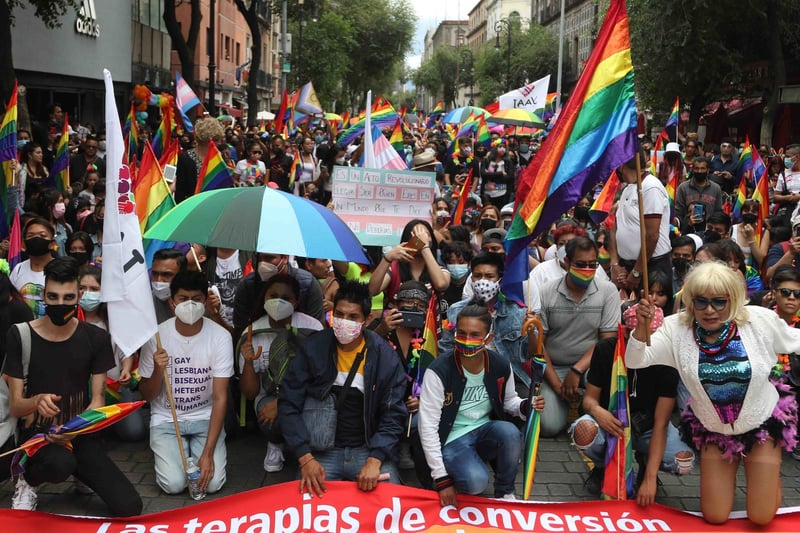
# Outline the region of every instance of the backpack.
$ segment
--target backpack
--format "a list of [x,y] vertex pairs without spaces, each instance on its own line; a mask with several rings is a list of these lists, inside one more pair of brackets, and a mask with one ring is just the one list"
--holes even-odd
[[[16,432],[18,419],[10,414],[10,402],[8,385],[4,379],[0,379],[0,446],[4,446],[11,439],[16,439]],[[27,382],[31,351],[31,331],[28,323],[18,323],[13,325],[17,328],[20,336],[22,352],[21,354],[24,379],[23,396],[27,387]],[[5,362],[4,360],[0,373],[5,373]]]
[[[260,334],[273,333],[275,337],[270,344],[267,369],[260,377],[262,387],[268,396],[276,396],[280,385],[289,365],[294,358],[300,345],[305,339],[317,331],[305,328],[261,328],[253,330],[253,336]],[[241,345],[249,334],[245,331],[239,341],[235,353],[239,353]]]

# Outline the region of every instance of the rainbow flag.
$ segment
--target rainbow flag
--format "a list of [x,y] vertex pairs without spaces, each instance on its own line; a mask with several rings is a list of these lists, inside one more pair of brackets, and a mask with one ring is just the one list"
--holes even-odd
[[676,99],[669,116],[665,125],[665,129],[671,126],[675,126],[677,128],[679,121],[679,97],[676,97]]
[[598,196],[594,201],[589,211],[590,218],[598,225],[606,218],[611,211],[619,185],[619,178],[616,171],[612,171]]
[[296,103],[294,107],[295,111],[307,115],[318,115],[323,113],[323,110],[319,101],[312,83],[309,80],[300,90],[299,95]]
[[16,80],[9,102],[6,107],[6,111],[0,124],[0,167],[3,175],[0,180],[0,237],[5,237],[8,233],[8,217],[7,194],[8,187],[14,184],[14,178],[11,171],[10,162],[17,159],[17,125],[18,109],[17,103],[18,95],[18,84]]
[[389,141],[392,147],[399,153],[404,152],[405,148],[403,140],[403,134],[402,121],[399,117],[395,122]]
[[180,143],[177,138],[173,138],[166,150],[159,159],[159,164],[162,169],[168,164],[171,165],[176,166],[177,164],[178,157],[181,151]]
[[438,302],[435,294],[431,296],[426,312],[425,324],[422,333],[422,344],[412,346],[412,356],[410,361],[408,370],[416,370],[412,387],[412,396],[419,397],[421,390],[421,385],[425,371],[429,366],[438,356],[438,341],[437,337],[438,323]]
[[171,134],[173,126],[172,106],[167,106],[163,111],[162,120],[152,140],[151,145],[157,158],[160,159],[168,148],[168,146],[171,141]]
[[453,213],[453,225],[461,225],[463,213],[465,209],[467,200],[469,197],[469,192],[472,186],[473,172],[474,168],[471,166],[464,183],[460,192],[458,201]]
[[674,205],[676,192],[680,182],[680,178],[682,174],[683,168],[683,164],[677,166],[674,170],[672,174],[669,178],[665,187],[666,191],[668,195],[670,205],[671,213],[674,213]]
[[746,136],[744,148],[740,154],[734,174],[737,182],[741,181],[746,175],[750,171],[754,168],[755,163],[754,156],[755,151],[757,155],[757,150],[754,150],[749,140],[749,136]]
[[210,141],[208,149],[200,171],[198,174],[198,179],[195,191],[195,194],[205,191],[233,187],[234,185],[231,170],[227,166],[214,142]]
[[484,115],[480,114],[478,117],[478,124],[476,129],[475,138],[475,143],[483,144],[488,150],[491,141],[490,132]]
[[[171,194],[170,187],[164,179],[162,170],[149,143],[145,143],[142,159],[133,188],[137,216],[142,235],[171,209],[176,205]],[[148,239],[143,239],[143,248],[148,266],[152,263],[153,254],[160,249],[172,247],[173,244],[158,240]]]
[[342,120],[342,128],[346,128],[350,126],[350,112],[351,111],[347,110],[345,112],[341,114]]
[[289,175],[288,190],[292,193],[294,190],[294,185],[297,180],[298,174],[302,169],[300,159],[300,153],[299,149],[295,151],[292,164],[290,168]]
[[[105,393],[106,405],[119,404],[122,398],[120,392],[122,386],[120,382],[109,377],[106,377],[106,384]],[[136,390],[141,380],[141,377],[138,370],[138,362],[137,366],[131,370],[131,380],[127,387],[131,390]]]
[[634,94],[634,74],[631,58],[628,17],[623,0],[611,0],[606,16],[586,65],[569,99],[560,112],[559,117],[540,151],[522,173],[518,187],[514,218],[506,239],[507,261],[503,291],[507,298],[524,303],[521,282],[529,277],[527,243],[544,231],[597,183],[638,153],[636,105]]
[[128,133],[123,162],[130,165],[132,161],[134,161],[138,153],[139,140],[138,127],[135,116],[134,104],[132,102],[131,107],[131,112],[132,120],[130,125],[130,129]]
[[[387,127],[393,127],[395,122],[400,117],[392,107],[390,103],[375,110],[371,116],[371,124],[380,128]],[[345,146],[350,144],[364,132],[366,127],[366,117],[364,113],[364,116],[359,115],[357,122],[349,127],[340,132],[337,142]],[[347,123],[343,121],[343,129]]]
[[69,169],[70,163],[70,155],[68,147],[69,135],[68,116],[65,112],[62,133],[58,142],[56,152],[51,170],[48,178],[52,183],[62,194],[66,193],[70,185]]
[[[59,427],[54,426],[48,433],[40,433],[33,436],[20,446],[20,450],[14,455],[11,468],[14,475],[19,475],[23,473],[27,460],[49,443],[45,438],[49,435],[76,436],[96,432],[108,427],[130,414],[145,404],[145,401],[135,401],[101,407],[96,409],[87,410]],[[72,450],[71,443],[65,446]]]
[[135,106],[131,105],[129,111],[129,112],[126,116],[125,122],[123,123],[122,130],[123,138],[128,136],[131,128],[131,125],[135,119],[135,114],[134,107]]
[[625,500],[634,493],[633,456],[631,426],[629,417],[628,380],[627,371],[624,360],[625,349],[624,326],[619,323],[617,341],[612,369],[610,386],[608,411],[612,414],[622,423],[624,435],[621,439],[611,434],[607,434],[607,442],[605,471],[602,489],[603,499],[612,500]]
[[9,236],[8,262],[11,270],[22,261],[23,256],[21,246],[22,242],[21,231],[21,226],[19,208],[15,208],[14,213],[13,220]]
[[438,101],[435,106],[433,110],[427,116],[432,117],[440,115],[444,113],[444,102],[442,101]]
[[758,151],[753,151],[753,158],[754,162],[753,169],[753,174],[755,186],[752,197],[759,202],[759,208],[758,219],[755,238],[760,245],[762,235],[764,230],[764,221],[769,217],[769,174]]
[[732,221],[736,223],[741,221],[743,204],[747,198],[747,178],[740,179],[739,185],[735,192],[733,206],[731,214]]
[[289,97],[288,93],[286,89],[284,89],[281,99],[280,106],[277,113],[275,117],[273,126],[276,132],[282,132],[287,116],[286,118],[289,102]]

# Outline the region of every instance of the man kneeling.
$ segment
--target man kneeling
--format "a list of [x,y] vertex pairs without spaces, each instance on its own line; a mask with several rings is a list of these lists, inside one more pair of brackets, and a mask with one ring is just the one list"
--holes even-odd
[[[456,505],[456,493],[480,494],[488,487],[489,473],[485,461],[489,461],[495,468],[494,496],[514,500],[514,484],[518,472],[522,440],[519,430],[513,423],[503,420],[505,413],[526,418],[530,411],[529,399],[522,399],[515,393],[514,378],[508,361],[486,346],[493,341],[491,330],[492,319],[487,308],[477,304],[469,304],[463,308],[458,316],[455,331],[453,353],[437,358],[425,373],[420,400],[419,429],[423,449],[442,505]],[[540,412],[544,407],[544,398],[536,397],[533,407]]]

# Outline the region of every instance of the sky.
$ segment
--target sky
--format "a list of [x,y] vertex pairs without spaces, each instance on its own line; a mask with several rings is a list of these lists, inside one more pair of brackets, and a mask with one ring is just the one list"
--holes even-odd
[[406,64],[412,68],[416,68],[420,65],[426,31],[431,28],[435,28],[442,20],[466,20],[471,9],[477,4],[478,0],[410,0],[418,19],[413,41],[411,54],[406,59]]

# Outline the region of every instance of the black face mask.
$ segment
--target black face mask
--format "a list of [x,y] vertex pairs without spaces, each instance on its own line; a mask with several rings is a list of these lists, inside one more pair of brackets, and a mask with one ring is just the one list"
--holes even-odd
[[714,231],[710,230],[706,230],[703,236],[703,240],[704,244],[716,242],[721,239],[721,235]]
[[590,221],[589,212],[589,207],[583,206],[577,206],[574,210],[574,218],[580,221]]
[[47,239],[40,237],[33,237],[25,240],[25,250],[28,256],[36,257],[43,256],[49,253],[52,240]]
[[72,257],[77,260],[80,265],[83,265],[88,262],[91,258],[91,252],[68,252],[68,256]]
[[55,326],[62,326],[68,323],[70,319],[76,316],[77,305],[57,304],[45,304],[45,312]]
[[462,225],[470,227],[472,226],[474,221],[472,217],[470,216],[462,216]]
[[683,258],[676,258],[672,260],[673,266],[678,274],[682,276],[688,271],[690,263],[689,259]]
[[692,175],[694,180],[701,183],[706,181],[708,174],[707,172],[699,173],[697,172],[693,172]]
[[758,216],[756,214],[748,213],[743,213],[742,216],[742,220],[744,224],[754,225],[756,224],[758,220]]
[[484,150],[476,150],[475,152],[475,156],[479,158],[483,158],[486,154],[486,151]]
[[497,221],[496,221],[492,219],[482,219],[480,222],[480,226],[482,230],[483,231],[487,231],[489,230],[497,227]]

